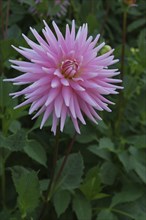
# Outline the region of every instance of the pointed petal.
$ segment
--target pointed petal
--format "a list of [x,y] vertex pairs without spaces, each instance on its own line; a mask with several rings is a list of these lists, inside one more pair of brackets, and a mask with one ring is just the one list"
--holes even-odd
[[54,135],[56,135],[57,127],[58,123],[58,119],[54,113],[53,116],[52,123],[53,121],[51,131],[53,131]]
[[63,102],[63,98],[61,94],[55,99],[54,105],[56,117],[59,118],[61,115],[62,108]]
[[62,106],[61,117],[60,130],[63,131],[64,126],[67,115],[67,107],[64,105]]
[[62,88],[62,95],[65,103],[67,107],[69,107],[72,94],[71,88],[65,86],[65,87]]
[[50,115],[52,113],[53,109],[53,105],[49,105],[49,107],[48,105],[43,116],[42,123],[41,121],[40,129],[42,129],[42,128]]
[[45,103],[45,106],[51,105],[49,104],[52,103],[59,93],[60,91],[61,90],[57,88],[54,88],[50,89],[50,93],[49,91],[48,97]]

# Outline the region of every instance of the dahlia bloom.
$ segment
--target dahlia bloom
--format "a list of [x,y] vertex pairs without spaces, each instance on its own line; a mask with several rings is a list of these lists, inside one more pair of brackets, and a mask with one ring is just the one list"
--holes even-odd
[[52,115],[52,130],[55,135],[57,126],[60,123],[60,130],[63,131],[65,121],[68,116],[70,117],[77,132],[81,133],[78,124],[78,119],[82,124],[86,124],[84,117],[85,115],[94,122],[97,123],[97,121],[101,119],[97,112],[102,110],[111,111],[108,106],[108,104],[113,104],[112,102],[105,98],[106,95],[119,93],[115,90],[123,87],[112,84],[121,82],[121,80],[112,78],[120,73],[115,69],[110,69],[107,67],[117,62],[119,60],[114,60],[113,49],[102,55],[98,55],[99,51],[106,43],[97,44],[99,38],[98,34],[94,40],[92,36],[88,37],[88,27],[86,23],[78,29],[77,34],[75,32],[75,21],[72,21],[72,25],[71,30],[67,23],[66,30],[65,37],[63,36],[55,22],[52,22],[56,35],[51,30],[45,21],[44,22],[45,27],[42,31],[44,39],[40,36],[36,30],[31,28],[30,29],[38,42],[38,44],[32,41],[26,36],[23,33],[23,37],[31,48],[23,48],[25,47],[16,48],[14,45],[13,48],[26,58],[29,61],[10,60],[14,69],[15,69],[24,73],[16,78],[6,79],[6,81],[10,81],[17,85],[24,85],[28,84],[27,87],[22,90],[9,94],[15,98],[24,95],[26,100],[14,108],[21,107],[31,103],[29,114],[35,113],[33,119],[43,114],[43,116],[40,127],[41,129],[48,118]]

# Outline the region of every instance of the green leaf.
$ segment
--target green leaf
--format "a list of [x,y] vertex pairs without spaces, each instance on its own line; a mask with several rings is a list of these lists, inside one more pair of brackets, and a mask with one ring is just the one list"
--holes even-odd
[[[12,152],[8,149],[4,148],[0,148],[0,177],[4,171],[3,170],[3,166],[10,155],[11,153]],[[0,139],[1,141],[1,136]]]
[[15,24],[13,25],[12,26],[8,28],[8,38],[14,39],[18,39],[21,35],[21,30],[18,25]]
[[132,167],[130,163],[130,156],[128,152],[126,151],[122,151],[124,152],[120,152],[118,155],[119,159],[123,165],[126,171],[129,172],[132,168]]
[[101,193],[100,194],[101,188],[101,181],[99,175],[99,169],[96,165],[96,167],[94,167],[89,170],[83,183],[81,184],[80,189],[84,195],[85,195],[87,199],[92,200],[106,197],[108,195]]
[[137,186],[139,185],[130,184],[128,185],[126,185],[121,192],[114,194],[116,195],[112,198],[112,202],[110,207],[113,207],[119,204],[128,202],[132,202],[136,200],[142,196],[143,194],[143,189],[139,187]]
[[17,131],[21,129],[21,123],[17,120],[13,120],[10,124],[9,129],[12,133],[16,133]]
[[[123,208],[125,209],[121,211],[124,211],[131,219],[138,220],[145,220],[146,214],[146,201],[145,190],[143,193],[143,196],[136,200],[137,201],[127,203],[124,205],[122,205]],[[129,220],[129,218],[127,219]]]
[[124,90],[124,96],[126,100],[132,99],[130,98],[133,96],[135,92],[136,91],[132,89],[137,87],[137,80],[133,77],[128,75],[127,74],[124,78],[123,84],[124,88],[123,92]]
[[112,162],[108,161],[104,163],[103,163],[100,169],[100,175],[102,183],[109,185],[112,185],[114,183],[117,172],[117,168],[116,167]]
[[99,149],[99,146],[97,145],[91,145],[88,149],[89,151],[98,156],[104,159],[109,160],[110,160],[111,156],[109,151],[106,149]]
[[6,138],[7,137],[2,136],[2,133],[1,136],[1,140],[0,147],[6,148],[13,152],[14,151],[22,151],[24,148],[26,144],[27,138],[26,140],[26,136],[27,136],[25,131],[21,130],[18,130],[16,134],[11,135]]
[[95,14],[91,13],[87,16],[87,22],[89,25],[89,29],[91,33],[94,32],[94,31],[97,27],[97,19]]
[[146,166],[141,163],[135,159],[136,158],[132,156],[130,157],[131,163],[133,168],[137,174],[146,185]]
[[[14,51],[13,48],[10,46],[15,44],[15,39],[7,39],[9,38],[0,40],[0,45],[1,59],[3,62],[4,65],[5,61],[7,61],[10,57],[15,55],[16,53],[15,49]],[[7,82],[6,84],[8,84]]]
[[128,143],[132,144],[133,145],[137,148],[145,148],[146,146],[146,136],[144,133],[143,135],[139,135],[131,136],[128,138]]
[[40,185],[40,190],[42,191],[46,191],[48,187],[50,180],[48,179],[43,179],[39,181]]
[[106,123],[102,121],[99,121],[98,124],[98,130],[103,134],[107,133],[108,129],[108,127]]
[[29,115],[27,114],[29,113],[25,110],[29,107],[28,106],[23,106],[23,107],[13,110],[12,108],[11,111],[12,119],[17,119],[21,117]]
[[141,18],[139,19],[138,19],[133,22],[129,25],[127,29],[129,33],[130,32],[131,32],[135,30],[141,26],[146,24],[146,22],[145,18]]
[[3,220],[10,220],[11,214],[9,210],[7,209],[2,209],[4,210],[0,212],[0,219]]
[[17,101],[12,100],[12,99],[9,95],[9,93],[13,91],[13,84],[12,84],[2,81],[6,78],[2,76],[0,78],[0,107],[2,108],[10,106],[10,107],[14,107],[14,106],[16,102]]
[[140,33],[138,38],[137,41],[140,53],[139,53],[141,65],[145,68],[146,66],[145,60],[146,46],[146,40],[145,42],[146,34],[146,29],[143,29]]
[[38,181],[37,173],[34,171],[29,171],[26,169],[22,167],[18,166],[11,167],[12,177],[15,187],[17,194],[18,192],[18,197],[17,199],[18,205],[23,217],[24,217],[28,214],[27,213],[31,212],[38,206],[40,194],[39,179]]
[[97,135],[94,128],[92,126],[88,125],[89,126],[82,126],[81,129],[81,135],[78,135],[77,138],[77,142],[82,143],[89,143],[93,141],[97,141]]
[[33,140],[30,141],[29,140],[24,148],[24,151],[28,156],[42,165],[46,167],[47,157],[46,153],[44,149],[37,141]]
[[76,194],[74,198],[73,199],[73,209],[76,214],[78,220],[84,220],[86,219],[91,220],[92,216],[91,204],[90,203],[86,198],[79,194]]
[[71,198],[71,196],[69,192],[65,190],[61,190],[63,191],[57,191],[54,196],[53,201],[56,213],[57,213],[58,219],[62,213],[64,213],[68,206],[70,202]]
[[110,210],[106,209],[105,209],[101,211],[100,212],[98,215],[97,219],[95,220],[118,220],[118,218],[114,215],[116,214],[113,214]]
[[[39,116],[35,122],[33,126],[30,130],[29,132],[34,130],[40,128],[40,125],[42,120],[42,116]],[[52,122],[52,118],[50,117],[49,117],[44,125],[44,127],[48,127],[51,126]]]
[[21,2],[24,4],[26,4],[30,6],[34,6],[35,5],[34,0],[22,0]]
[[114,151],[114,145],[112,141],[108,138],[104,137],[105,138],[100,139],[99,144],[99,148],[102,149],[108,149],[110,151]]
[[145,166],[146,166],[146,153],[145,149],[137,149],[136,147],[130,146],[132,147],[128,147],[130,148],[128,149],[130,153],[137,161],[141,163]]
[[[82,180],[83,171],[84,167],[82,155],[79,153],[72,153],[74,154],[70,154],[68,159],[63,170],[61,175],[60,178],[59,184],[62,189],[69,189],[69,190],[77,188],[80,184]],[[56,174],[57,172],[61,166],[62,162],[64,158],[63,158],[58,161],[57,165]]]

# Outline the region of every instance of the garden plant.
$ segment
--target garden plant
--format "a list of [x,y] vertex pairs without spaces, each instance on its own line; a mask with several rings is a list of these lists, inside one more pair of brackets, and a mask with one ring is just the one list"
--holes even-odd
[[35,0],[0,0],[0,119],[1,123],[0,128],[0,220],[146,220],[146,27],[146,5],[144,0]]

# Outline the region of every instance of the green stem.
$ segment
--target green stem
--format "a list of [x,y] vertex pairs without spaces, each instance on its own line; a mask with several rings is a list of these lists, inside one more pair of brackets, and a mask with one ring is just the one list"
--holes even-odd
[[38,220],[42,220],[43,217],[45,213],[48,203],[48,198],[50,194],[54,178],[55,169],[57,161],[58,152],[59,144],[59,136],[60,132],[59,129],[59,125],[57,128],[57,131],[55,139],[54,155],[53,158],[53,166],[51,174],[50,180],[47,191],[46,195],[46,199],[45,200],[41,211],[39,216]]
[[72,149],[74,142],[76,138],[76,133],[75,133],[69,145],[68,146],[67,150],[66,151],[64,159],[60,168],[56,176],[54,182],[54,184],[55,186],[58,181],[61,175],[67,161],[69,155]]
[[1,24],[1,31],[3,39],[5,34],[4,33],[4,21],[3,14],[3,10],[2,5],[3,7],[2,2],[3,4],[2,0],[0,0],[0,10]]
[[55,178],[54,176],[55,170],[57,159],[58,146],[59,141],[59,137],[57,134],[56,139],[56,147],[57,149],[54,154],[53,165],[53,173],[49,184],[48,187],[46,198],[46,199],[43,206],[39,217],[38,220],[42,220],[45,214],[48,203],[50,200],[52,193],[53,192],[58,181],[61,175],[67,161],[69,155],[71,151],[76,137],[76,133],[75,133],[70,143],[67,148],[65,155],[65,156],[62,163],[60,168]]
[[125,50],[126,40],[126,36],[127,22],[127,9],[125,9],[123,15],[123,22],[122,37],[122,44],[121,59],[121,77],[122,81],[124,77],[124,73],[125,61]]
[[8,28],[9,19],[10,5],[10,0],[8,0],[7,3],[6,17],[5,31],[5,38],[7,38],[7,34]]
[[91,1],[90,3],[91,5],[90,9],[92,14],[94,14],[94,9],[95,9],[94,5],[94,1],[92,0]]
[[57,161],[58,154],[59,140],[59,136],[60,130],[59,132],[59,127],[58,125],[56,137],[56,142],[54,151],[53,164],[52,172],[49,184],[47,191],[46,202],[48,202],[49,201],[49,197],[51,190],[53,182],[54,181],[55,169]]
[[[121,60],[121,76],[122,82],[124,78],[125,62],[125,54],[126,38],[127,22],[127,16],[128,8],[125,8],[123,14],[123,20],[122,37],[122,43]],[[118,135],[120,130],[120,127],[124,111],[124,103],[123,99],[124,99],[123,95],[123,91],[121,91],[120,94],[119,98],[118,109],[119,109],[117,122],[115,128],[116,135]]]
[[111,5],[108,0],[106,0],[106,5],[105,3],[106,7],[104,10],[105,11],[105,15],[104,15],[102,24],[100,32],[101,36],[103,36],[106,24],[108,20],[108,17],[110,9],[110,5]]

